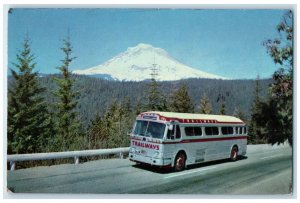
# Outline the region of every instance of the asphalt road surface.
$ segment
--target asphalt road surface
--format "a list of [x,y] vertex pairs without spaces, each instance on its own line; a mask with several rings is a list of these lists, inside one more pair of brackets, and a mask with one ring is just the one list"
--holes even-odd
[[224,160],[194,165],[181,172],[173,172],[169,170],[160,170],[159,168],[137,165],[127,159],[113,159],[93,161],[77,165],[72,164],[58,165],[47,167],[39,167],[24,169],[13,171],[7,171],[7,186],[9,192],[20,193],[54,193],[81,194],[83,193],[94,194],[181,194],[222,195],[272,195],[277,194],[289,196],[292,192],[292,150],[289,146],[249,145],[247,155],[234,162]]

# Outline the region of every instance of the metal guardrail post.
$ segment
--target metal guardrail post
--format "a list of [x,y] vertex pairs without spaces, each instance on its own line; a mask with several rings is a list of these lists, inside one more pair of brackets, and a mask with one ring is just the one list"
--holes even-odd
[[74,158],[75,165],[79,164],[79,158],[80,157],[76,156]]
[[14,161],[10,161],[10,170],[13,171],[15,170],[15,162]]
[[119,154],[120,159],[123,159],[124,157],[123,153],[121,151]]

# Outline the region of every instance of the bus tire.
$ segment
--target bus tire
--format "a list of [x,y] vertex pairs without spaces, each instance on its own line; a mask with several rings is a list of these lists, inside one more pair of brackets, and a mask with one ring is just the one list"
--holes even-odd
[[231,150],[230,156],[230,160],[234,162],[235,161],[238,159],[238,147],[237,146],[233,146]]
[[186,156],[183,152],[179,152],[176,157],[175,159],[174,166],[174,171],[177,172],[181,171],[185,169],[186,160]]

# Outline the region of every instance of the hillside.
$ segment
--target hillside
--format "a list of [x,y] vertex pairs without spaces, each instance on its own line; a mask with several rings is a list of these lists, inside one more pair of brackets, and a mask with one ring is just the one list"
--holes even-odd
[[[255,84],[255,80],[228,80],[206,79],[185,79],[187,80],[158,82],[167,99],[174,89],[177,89],[182,82],[186,83],[189,88],[189,94],[194,104],[196,112],[199,108],[199,103],[203,94],[206,93],[212,105],[213,113],[218,114],[220,108],[222,97],[225,102],[227,114],[232,115],[236,107],[239,108],[249,119],[251,106],[253,98]],[[138,101],[146,104],[147,98],[147,90],[149,82],[138,82],[112,81],[84,76],[76,76],[76,90],[80,93],[78,109],[80,113],[80,119],[86,128],[90,122],[95,116],[97,114],[103,115],[107,108],[114,99],[120,102],[122,102],[125,96],[129,96],[131,103],[131,107],[134,109]],[[52,79],[53,75],[39,77],[42,85],[47,89],[45,96],[50,103],[54,103],[54,98],[50,91],[54,91],[55,85]],[[267,94],[267,89],[268,85],[271,81],[271,79],[267,79],[260,82],[262,89],[262,95],[264,98]]]

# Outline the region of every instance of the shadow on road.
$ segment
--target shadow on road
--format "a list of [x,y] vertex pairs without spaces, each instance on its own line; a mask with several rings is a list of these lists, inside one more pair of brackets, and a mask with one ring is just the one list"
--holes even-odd
[[[150,165],[151,164],[137,163],[136,164],[132,166],[132,167],[140,169],[145,170],[156,173],[162,174],[175,173],[175,172],[171,166],[162,167]],[[206,167],[214,165],[217,165],[229,162],[232,162],[228,159],[221,159],[223,160],[212,161],[203,163],[199,163],[187,166],[185,170],[189,170],[197,168]],[[247,156],[240,156],[238,160],[236,161],[239,161],[244,160],[248,158]]]

